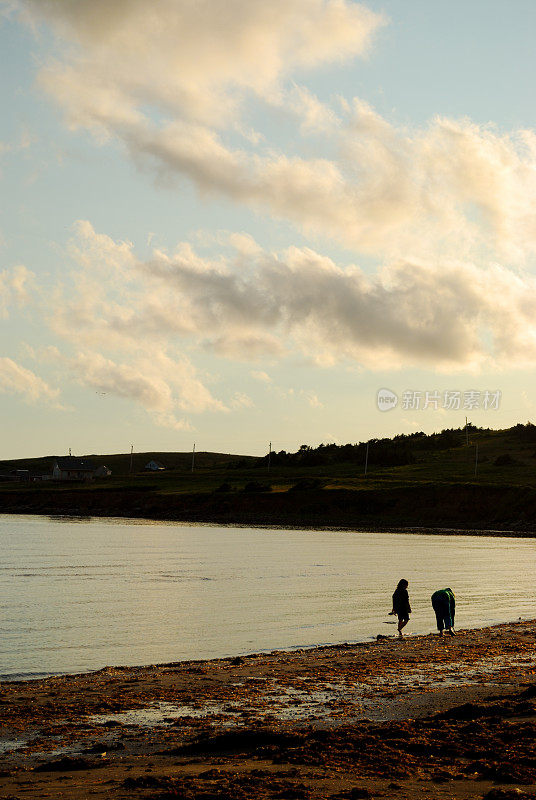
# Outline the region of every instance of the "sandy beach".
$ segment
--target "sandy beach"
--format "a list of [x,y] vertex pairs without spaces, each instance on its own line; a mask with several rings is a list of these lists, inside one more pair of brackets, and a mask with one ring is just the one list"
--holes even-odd
[[479,630],[460,630],[455,637],[410,636],[400,642],[391,636],[369,643],[340,645],[224,659],[131,667],[108,667],[95,673],[0,684],[1,727],[0,798],[90,797],[227,800],[257,798],[441,798],[536,798],[536,621],[521,621]]

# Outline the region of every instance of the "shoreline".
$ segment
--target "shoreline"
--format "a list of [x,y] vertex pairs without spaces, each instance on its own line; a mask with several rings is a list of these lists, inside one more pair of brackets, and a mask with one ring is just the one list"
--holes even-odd
[[[0,692],[3,684],[22,684],[39,683],[50,679],[77,678],[90,680],[91,676],[107,670],[138,671],[171,666],[192,665],[209,665],[229,660],[284,656],[290,656],[297,653],[317,652],[375,645],[386,640],[397,640],[395,635],[388,632],[384,634],[369,635],[365,638],[335,642],[309,644],[263,649],[246,650],[207,658],[188,658],[167,662],[158,662],[143,664],[109,664],[81,671],[60,671],[33,673],[0,674]],[[513,625],[536,624],[536,620],[521,618],[488,623],[461,630],[477,632],[488,631]],[[421,633],[413,633],[406,630],[403,641],[410,642],[430,636],[435,636],[435,632]],[[390,624],[395,625],[396,620]]]
[[212,797],[221,800],[253,800],[277,797],[312,799],[369,797],[410,798],[482,798],[496,787],[522,789],[519,800],[536,793],[536,759],[533,752],[536,733],[536,620],[524,620],[480,629],[460,630],[454,638],[419,634],[400,641],[390,636],[371,642],[348,643],[223,658],[131,667],[106,667],[95,672],[1,683],[0,796],[34,798],[65,796],[78,800],[89,796],[127,798]]
[[160,492],[156,483],[145,488],[135,485],[123,487],[105,486],[46,488],[0,488],[0,513],[143,519],[176,522],[314,529],[331,528],[335,529],[392,530],[404,528],[410,531],[462,530],[471,535],[483,530],[523,537],[536,537],[536,488],[531,486],[459,483],[420,483],[401,486],[367,486],[356,489],[341,488],[303,489],[296,491],[234,491]]
[[87,514],[71,512],[59,513],[40,512],[0,510],[0,517],[5,516],[47,518],[52,520],[88,522],[94,520],[110,520],[117,522],[140,524],[160,523],[170,525],[255,529],[276,531],[281,530],[332,532],[340,532],[404,534],[459,536],[477,536],[495,538],[501,537],[510,538],[536,538],[536,528],[486,528],[455,526],[409,526],[399,525],[395,526],[383,525],[332,525],[265,522],[240,522],[209,520],[179,519],[169,517],[116,515],[105,513],[96,513]]

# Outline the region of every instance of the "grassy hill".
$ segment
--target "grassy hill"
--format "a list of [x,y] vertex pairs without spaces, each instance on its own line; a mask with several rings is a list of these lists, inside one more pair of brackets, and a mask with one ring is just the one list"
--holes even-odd
[[[107,464],[113,476],[86,484],[26,483],[0,483],[0,512],[65,513],[262,524],[367,527],[446,527],[536,530],[536,426],[527,423],[505,430],[457,429],[430,436],[421,433],[368,442],[368,471],[364,475],[366,443],[337,447],[333,445],[303,446],[295,453],[274,453],[270,459],[219,453],[197,453],[193,474],[191,453],[134,453],[132,474],[130,470],[130,454],[83,456],[98,464]],[[0,461],[0,474],[13,468],[50,473],[53,458]],[[167,466],[165,472],[147,473],[143,468],[151,458]]]
[[[131,470],[131,453],[102,455],[94,454],[84,454],[79,458],[90,461],[97,466],[104,465],[112,470],[113,479],[123,479],[131,474],[137,476],[141,474],[150,475],[144,466],[152,460],[159,462],[166,467],[166,472],[157,474],[180,473],[191,472],[192,464],[192,452],[147,452],[145,453],[134,453],[132,457],[132,474]],[[244,461],[248,464],[257,462],[256,457],[206,452],[195,453],[195,468],[203,471],[223,469]],[[0,476],[12,470],[28,470],[33,474],[50,474],[56,455],[42,457],[12,460],[0,460]]]

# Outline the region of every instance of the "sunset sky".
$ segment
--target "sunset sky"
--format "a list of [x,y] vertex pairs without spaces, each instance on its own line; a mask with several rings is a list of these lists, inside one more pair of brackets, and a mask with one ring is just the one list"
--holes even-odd
[[[366,4],[327,0],[0,0],[1,103],[0,128],[0,347],[1,458],[112,452],[197,449],[257,454],[322,442],[345,443],[418,430],[430,431],[472,423],[496,428],[536,419],[536,93],[535,0],[450,0],[372,0]],[[384,413],[377,408],[377,391],[384,387],[398,394],[398,407]],[[501,392],[499,408],[483,408],[485,392]],[[460,408],[444,408],[445,392],[460,392]],[[403,392],[420,393],[420,408],[410,408]],[[423,409],[427,391],[440,398]]]

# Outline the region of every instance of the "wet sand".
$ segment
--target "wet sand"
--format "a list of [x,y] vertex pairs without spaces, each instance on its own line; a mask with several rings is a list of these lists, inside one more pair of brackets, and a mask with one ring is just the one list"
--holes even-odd
[[134,798],[200,800],[254,800],[258,798],[346,799],[371,798],[484,798],[499,800],[536,798],[536,621],[522,621],[480,630],[459,631],[456,637],[410,636],[401,641],[389,636],[370,643],[332,646],[225,659],[134,667],[112,667],[88,674],[0,684],[0,800],[20,798]]

